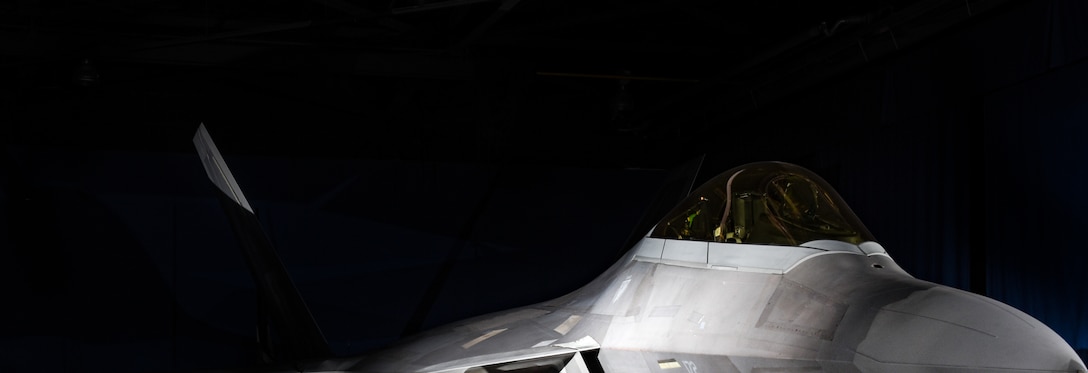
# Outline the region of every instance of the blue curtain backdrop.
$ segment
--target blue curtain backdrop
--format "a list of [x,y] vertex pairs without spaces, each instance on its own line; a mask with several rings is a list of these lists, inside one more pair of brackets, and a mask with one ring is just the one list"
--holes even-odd
[[1088,350],[1088,245],[1084,236],[1088,226],[1088,124],[1088,2],[1074,0],[1025,1],[942,38],[868,68],[803,98],[786,110],[822,120],[843,121],[860,133],[843,133],[840,142],[799,161],[829,177],[877,238],[884,242],[895,259],[917,277],[982,293],[1025,311],[1049,325],[1078,350]]

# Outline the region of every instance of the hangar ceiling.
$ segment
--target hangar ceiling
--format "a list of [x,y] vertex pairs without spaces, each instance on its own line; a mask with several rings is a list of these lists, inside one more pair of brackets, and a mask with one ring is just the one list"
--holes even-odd
[[232,144],[231,153],[381,159],[425,159],[534,162],[611,167],[663,167],[707,150],[716,134],[835,76],[858,70],[1013,0],[903,0],[814,2],[792,0],[729,2],[698,0],[673,1],[477,0],[228,0],[222,1],[24,0],[0,4],[0,70],[10,84],[4,89],[4,142],[14,146],[190,152],[190,136],[198,122],[205,122],[221,143]]

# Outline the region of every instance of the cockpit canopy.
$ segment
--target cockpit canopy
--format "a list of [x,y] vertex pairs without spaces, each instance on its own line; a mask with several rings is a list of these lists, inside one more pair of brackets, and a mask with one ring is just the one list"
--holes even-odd
[[779,162],[758,162],[736,167],[712,179],[697,189],[660,221],[651,233],[650,237],[702,241],[799,246],[804,243],[819,240],[834,240],[857,244],[875,240],[838,194],[821,178],[808,170],[796,165]]

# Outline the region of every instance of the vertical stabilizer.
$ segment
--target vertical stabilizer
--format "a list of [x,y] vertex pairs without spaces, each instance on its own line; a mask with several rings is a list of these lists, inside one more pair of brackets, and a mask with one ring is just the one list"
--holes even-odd
[[214,143],[203,124],[201,124],[198,128],[193,140],[206,172],[209,178],[219,190],[236,203],[251,213],[254,212],[241,191],[228,167],[227,167]]
[[277,254],[272,244],[204,126],[201,123],[193,140],[209,178],[217,186],[221,203],[230,221],[256,286],[258,302],[258,338],[268,359],[283,362],[289,362],[308,358],[327,357],[331,355],[327,342]]

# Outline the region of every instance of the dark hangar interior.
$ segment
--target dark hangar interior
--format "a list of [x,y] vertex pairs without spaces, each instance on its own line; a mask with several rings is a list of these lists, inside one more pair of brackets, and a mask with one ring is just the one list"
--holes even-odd
[[230,369],[254,364],[255,297],[251,279],[190,140],[202,122],[217,142],[336,353],[346,355],[381,348],[406,334],[479,314],[550,299],[593,279],[660,217],[662,201],[676,201],[685,179],[706,180],[726,169],[751,161],[780,160],[810,168],[833,185],[897,262],[916,277],[983,294],[1023,310],[1050,326],[1083,355],[1088,348],[1088,249],[1080,236],[1088,226],[1088,3],[1078,0],[878,0],[868,1],[552,0],[24,0],[0,3],[0,287],[5,297],[0,317],[0,372],[131,372]]

